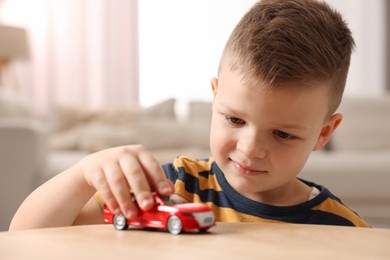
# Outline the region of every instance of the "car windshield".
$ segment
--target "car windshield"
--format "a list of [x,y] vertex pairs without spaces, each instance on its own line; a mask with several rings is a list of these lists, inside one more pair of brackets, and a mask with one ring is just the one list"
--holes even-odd
[[174,205],[188,203],[188,201],[186,200],[181,196],[177,194],[172,194],[168,197],[166,197],[162,198],[167,205]]

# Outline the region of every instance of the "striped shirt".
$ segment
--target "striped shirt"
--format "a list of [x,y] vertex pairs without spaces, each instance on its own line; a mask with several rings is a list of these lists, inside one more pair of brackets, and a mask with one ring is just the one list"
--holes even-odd
[[350,226],[371,227],[364,220],[352,210],[342,203],[342,201],[331,193],[327,188],[305,180],[299,179],[303,182],[312,187],[316,187],[320,192],[315,198],[294,206],[275,206],[257,202],[243,196],[234,190],[229,184],[220,168],[219,168],[212,157],[204,160],[196,160],[185,157],[179,157],[171,163],[162,165],[164,171],[167,176],[175,185],[175,192],[183,197],[190,202],[200,202],[208,204],[213,210],[216,217],[216,221],[227,222],[281,222],[307,224],[316,224]]

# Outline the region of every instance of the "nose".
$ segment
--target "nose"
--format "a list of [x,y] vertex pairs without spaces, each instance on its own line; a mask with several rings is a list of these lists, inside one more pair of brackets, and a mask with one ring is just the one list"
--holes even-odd
[[267,153],[266,151],[266,147],[265,138],[261,138],[259,133],[255,131],[247,131],[243,132],[239,139],[237,143],[237,150],[244,154],[246,157],[251,158],[265,158]]

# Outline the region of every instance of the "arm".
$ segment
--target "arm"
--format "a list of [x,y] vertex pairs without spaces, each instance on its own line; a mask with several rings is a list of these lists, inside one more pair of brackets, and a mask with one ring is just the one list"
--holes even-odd
[[87,184],[77,166],[74,166],[66,170],[45,183],[28,196],[19,208],[13,218],[10,226],[10,230],[19,229],[44,227],[65,226],[72,225],[78,214],[86,203],[92,196],[94,194],[95,190]]
[[78,163],[45,183],[28,196],[17,211],[10,225],[10,230],[59,226],[67,226],[77,224],[89,224],[102,223],[101,210],[93,196],[97,190],[105,202],[114,213],[123,213],[128,218],[132,218],[137,214],[137,210],[131,199],[130,189],[132,190],[141,208],[147,211],[153,204],[151,190],[155,190],[164,195],[172,193],[173,189],[172,184],[166,178],[160,165],[149,152],[139,145],[132,145],[113,148],[101,151],[87,156]]

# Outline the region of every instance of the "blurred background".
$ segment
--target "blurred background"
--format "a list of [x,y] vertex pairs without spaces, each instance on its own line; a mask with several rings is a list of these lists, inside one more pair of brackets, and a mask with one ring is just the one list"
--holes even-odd
[[[13,213],[21,202],[33,188],[76,162],[86,154],[112,146],[133,143],[142,143],[154,152],[160,162],[169,161],[177,155],[182,154],[199,157],[208,155],[208,128],[210,117],[210,104],[212,97],[210,79],[216,75],[220,56],[229,34],[240,18],[256,1],[252,0],[35,0],[0,0],[0,213],[0,230],[5,230]],[[383,0],[326,0],[329,4],[341,12],[352,30],[356,43],[346,89],[346,97],[368,98],[373,99],[385,96],[390,92],[390,17],[390,2]],[[382,209],[374,216],[367,216],[377,221],[382,226],[390,225],[389,193],[377,187],[376,199]],[[390,165],[387,153],[382,161],[374,164],[384,165],[379,172],[389,172]],[[390,121],[388,113],[378,120],[384,132],[389,133],[384,122]],[[341,173],[353,171],[346,169],[341,161]],[[390,146],[389,135],[381,143]],[[327,184],[333,187],[336,178]],[[356,132],[355,124],[349,132]],[[367,204],[376,204],[366,199]],[[359,183],[366,184],[366,178]]]
[[[0,0],[0,21],[2,25],[16,26],[25,30],[29,57],[23,60],[17,59],[12,61],[13,76],[14,82],[3,83],[2,88],[17,88],[20,95],[26,96],[33,104],[34,109],[43,114],[48,113],[52,107],[58,104],[72,104],[98,108],[109,104],[132,105],[151,105],[166,98],[175,97],[181,102],[196,99],[211,100],[210,78],[216,75],[220,55],[229,34],[234,26],[255,0],[216,0],[206,1],[184,0],[141,0],[114,1],[102,0],[97,1],[87,0]],[[353,55],[351,68],[346,91],[348,95],[381,95],[386,88],[388,71],[388,51],[386,50],[388,33],[386,16],[389,3],[383,0],[366,1],[362,0],[328,0],[328,2],[343,14],[353,32],[357,46]]]

